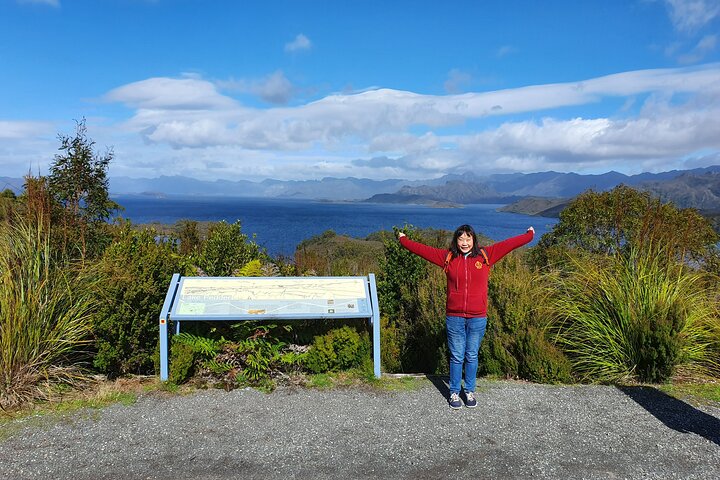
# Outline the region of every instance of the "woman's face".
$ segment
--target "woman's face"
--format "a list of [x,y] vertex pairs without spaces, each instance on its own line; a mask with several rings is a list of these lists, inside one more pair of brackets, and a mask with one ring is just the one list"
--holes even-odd
[[472,250],[473,246],[473,239],[471,235],[467,233],[462,233],[457,239],[457,246],[460,251],[464,254],[466,254]]

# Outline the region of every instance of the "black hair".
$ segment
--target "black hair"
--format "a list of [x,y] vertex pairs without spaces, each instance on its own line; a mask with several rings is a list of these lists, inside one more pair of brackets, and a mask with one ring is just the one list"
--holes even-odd
[[453,257],[463,255],[461,251],[457,248],[457,241],[459,237],[463,234],[467,234],[471,236],[473,240],[473,246],[470,252],[469,251],[469,256],[474,257],[480,254],[480,247],[477,241],[477,236],[472,226],[467,224],[465,224],[458,227],[455,231],[453,235],[452,239],[450,243],[449,249]]

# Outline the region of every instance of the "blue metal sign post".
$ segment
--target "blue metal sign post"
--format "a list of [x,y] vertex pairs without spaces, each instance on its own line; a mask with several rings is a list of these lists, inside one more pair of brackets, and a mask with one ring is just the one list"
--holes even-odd
[[374,273],[364,277],[183,277],[174,273],[161,312],[159,321],[160,341],[160,376],[162,381],[167,381],[169,374],[169,336],[168,325],[171,320],[175,325],[175,334],[180,333],[180,324],[184,321],[309,320],[316,319],[364,318],[370,322],[373,332],[373,364],[375,377],[380,379],[380,316],[375,278]]

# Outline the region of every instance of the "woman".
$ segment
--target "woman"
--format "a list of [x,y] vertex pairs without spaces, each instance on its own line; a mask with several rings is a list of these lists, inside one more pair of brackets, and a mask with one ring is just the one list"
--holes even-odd
[[534,228],[530,226],[525,234],[510,238],[486,247],[478,247],[476,233],[470,225],[461,225],[454,233],[449,249],[434,248],[411,240],[401,231],[398,235],[401,245],[413,253],[436,265],[443,267],[447,277],[446,321],[448,344],[450,356],[449,406],[454,409],[459,409],[462,405],[460,394],[464,362],[464,390],[466,407],[474,408],[478,404],[474,394],[478,367],[478,352],[486,327],[488,278],[490,267],[511,251],[530,242],[534,236]]

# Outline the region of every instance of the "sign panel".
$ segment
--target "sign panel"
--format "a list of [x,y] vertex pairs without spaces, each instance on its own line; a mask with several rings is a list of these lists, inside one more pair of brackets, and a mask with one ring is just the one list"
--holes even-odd
[[175,334],[180,334],[180,324],[184,321],[237,321],[271,319],[290,320],[328,318],[368,318],[373,328],[373,360],[375,377],[380,379],[380,319],[377,290],[374,273],[364,277],[182,277],[176,273],[172,277],[159,317],[160,367],[160,377],[163,382],[169,379],[169,322],[175,323]]
[[246,318],[254,316],[283,317],[301,316],[316,317],[366,317],[371,314],[368,297],[367,282],[361,277],[183,277],[178,288],[178,293],[170,314],[170,319],[221,319],[231,317],[239,317]]

